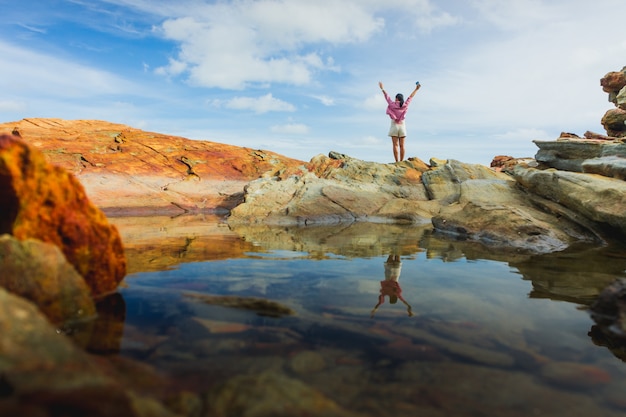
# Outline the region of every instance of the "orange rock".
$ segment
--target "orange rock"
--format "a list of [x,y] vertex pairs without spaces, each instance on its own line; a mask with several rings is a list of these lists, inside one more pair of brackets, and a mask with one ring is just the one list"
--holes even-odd
[[10,135],[1,135],[0,140],[0,233],[8,233],[21,240],[32,238],[54,244],[59,247],[67,259],[85,279],[94,296],[112,292],[126,274],[126,261],[121,240],[116,228],[109,224],[104,214],[89,201],[82,186],[76,178],[66,170],[48,163],[40,151],[28,145],[18,137]]
[[241,147],[202,140],[197,140],[145,131],[124,125],[95,120],[73,120],[30,118],[19,121],[0,124],[0,132],[16,131],[28,143],[43,152],[48,162],[65,169],[74,174],[84,186],[91,201],[98,207],[111,214],[152,214],[162,212],[171,214],[192,211],[228,210],[239,203],[245,184],[266,175],[277,176],[283,179],[302,170],[305,163],[272,152]]

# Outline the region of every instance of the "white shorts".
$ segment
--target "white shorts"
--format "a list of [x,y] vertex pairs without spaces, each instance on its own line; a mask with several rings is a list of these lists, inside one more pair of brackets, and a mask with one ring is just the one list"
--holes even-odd
[[399,124],[392,120],[391,125],[389,129],[388,136],[395,137],[407,137],[405,122],[403,121]]

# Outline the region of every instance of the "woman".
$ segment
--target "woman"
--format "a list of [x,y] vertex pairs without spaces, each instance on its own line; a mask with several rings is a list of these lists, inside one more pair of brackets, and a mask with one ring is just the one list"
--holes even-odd
[[388,135],[392,138],[393,153],[396,162],[404,160],[405,151],[404,146],[404,142],[406,135],[405,117],[408,107],[417,91],[421,86],[418,81],[415,88],[406,101],[404,101],[403,95],[399,93],[395,96],[395,101],[392,101],[385,90],[382,82],[379,82],[379,86],[388,104],[386,114],[390,116],[391,120],[391,124]]

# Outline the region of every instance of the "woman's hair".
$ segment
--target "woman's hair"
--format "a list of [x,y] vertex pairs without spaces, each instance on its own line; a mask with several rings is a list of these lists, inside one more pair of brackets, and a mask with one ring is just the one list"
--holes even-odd
[[402,94],[401,93],[397,93],[399,94],[396,94],[395,98],[400,101],[400,107],[403,107],[404,103],[404,98]]

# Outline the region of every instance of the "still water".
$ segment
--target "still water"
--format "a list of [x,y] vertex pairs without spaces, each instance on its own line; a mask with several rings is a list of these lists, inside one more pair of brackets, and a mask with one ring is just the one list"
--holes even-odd
[[[359,416],[619,416],[626,414],[626,364],[594,337],[594,323],[586,309],[602,289],[617,278],[626,276],[626,250],[623,246],[581,247],[550,255],[531,255],[465,242],[458,242],[434,235],[428,226],[360,224],[312,228],[228,227],[220,217],[193,216],[177,218],[111,218],[123,235],[130,269],[121,292],[125,311],[119,354],[149,364],[195,393],[217,392],[227,381],[249,385],[262,380],[262,393],[241,394],[250,406],[274,396],[315,396]],[[262,299],[252,306],[242,301]]]

